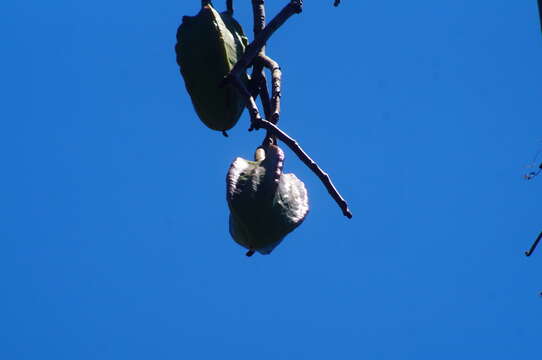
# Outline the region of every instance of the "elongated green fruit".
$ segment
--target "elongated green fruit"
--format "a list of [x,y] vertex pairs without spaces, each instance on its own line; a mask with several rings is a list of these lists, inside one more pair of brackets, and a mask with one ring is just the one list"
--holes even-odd
[[[220,86],[221,82],[234,66],[243,54],[248,42],[239,23],[228,13],[219,13],[210,5],[205,5],[196,16],[185,16],[177,32],[177,43],[175,48],[177,56],[177,61],[188,92],[197,113],[202,122],[213,130],[224,131],[234,127],[244,109],[244,100],[232,85]],[[243,80],[248,82],[248,78],[245,73]]]
[[309,210],[307,191],[303,183],[293,174],[282,174],[284,154],[278,146],[271,146],[265,151],[260,148],[256,151],[255,161],[249,161],[238,157],[231,165],[227,175],[227,200],[230,210],[229,226],[230,234],[236,242],[249,250],[248,256],[253,251],[257,251],[263,254],[268,254],[291,232],[303,222]]

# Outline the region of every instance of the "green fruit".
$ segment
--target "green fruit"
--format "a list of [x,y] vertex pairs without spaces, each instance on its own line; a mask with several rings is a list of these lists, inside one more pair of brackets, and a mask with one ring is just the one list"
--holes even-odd
[[227,175],[227,200],[230,210],[229,227],[230,233],[235,241],[249,250],[248,255],[255,251],[268,255],[283,239],[287,234],[291,232],[303,222],[309,210],[307,191],[303,183],[293,174],[282,174],[284,152],[277,146],[271,146],[265,150],[261,148],[256,151],[255,161],[250,161],[237,157],[231,165]]
[[[210,5],[205,5],[195,17],[185,16],[177,32],[177,43],[175,48],[177,56],[177,61],[196,112],[205,125],[214,130],[223,131],[230,129],[235,125],[243,111],[245,104],[244,100],[232,85],[221,86],[221,82],[242,56],[248,43],[247,39],[239,23],[228,13],[219,13]],[[248,82],[247,74],[243,74],[243,81]]]

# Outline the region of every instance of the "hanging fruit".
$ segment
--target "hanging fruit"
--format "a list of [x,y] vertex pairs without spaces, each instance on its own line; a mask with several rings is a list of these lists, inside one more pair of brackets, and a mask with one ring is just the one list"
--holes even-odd
[[[241,26],[229,12],[218,13],[210,3],[203,6],[199,13],[195,16],[184,16],[182,22],[177,32],[177,43],[175,47],[178,65],[196,112],[203,123],[213,130],[224,131],[233,127],[237,122],[243,111],[245,105],[244,100],[232,85],[220,86],[222,81],[242,56],[248,43]],[[243,81],[248,84],[248,76],[243,74]]]
[[293,174],[282,174],[284,152],[277,145],[270,145],[266,149],[258,148],[255,155],[255,161],[250,161],[237,157],[231,165],[227,175],[227,201],[230,209],[229,226],[230,234],[236,242],[249,250],[247,256],[252,255],[256,250],[262,254],[269,254],[285,237],[302,223],[309,210],[307,191],[304,184]]

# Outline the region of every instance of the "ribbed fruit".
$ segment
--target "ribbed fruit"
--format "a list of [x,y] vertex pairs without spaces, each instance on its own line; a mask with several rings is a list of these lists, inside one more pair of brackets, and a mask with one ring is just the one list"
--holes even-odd
[[[175,47],[178,65],[196,112],[203,123],[213,130],[224,131],[233,127],[237,122],[244,109],[245,104],[243,99],[232,85],[220,86],[221,82],[242,56],[248,43],[247,39],[239,23],[227,12],[219,13],[210,5],[205,5],[196,16],[185,16],[177,32],[177,43]],[[247,74],[243,74],[243,81],[248,82]]]
[[270,145],[266,150],[259,148],[256,153],[255,161],[250,161],[237,157],[231,165],[227,175],[227,200],[230,210],[229,226],[230,234],[236,242],[249,250],[249,254],[255,250],[263,254],[269,254],[285,237],[302,223],[309,210],[307,191],[303,183],[293,174],[282,174],[284,152],[277,146]]

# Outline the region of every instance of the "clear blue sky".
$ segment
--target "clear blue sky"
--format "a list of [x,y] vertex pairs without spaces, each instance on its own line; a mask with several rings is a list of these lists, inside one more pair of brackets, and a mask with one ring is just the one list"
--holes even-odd
[[[542,328],[542,250],[529,259],[522,255],[542,228],[542,177],[527,183],[521,177],[542,141],[542,42],[535,0],[448,0],[444,1],[344,0],[340,8],[332,8],[332,0],[305,1],[305,9],[274,36],[267,51],[281,63],[284,73],[282,126],[327,170],[350,203],[355,218],[346,220],[314,175],[286,150],[286,172],[294,172],[308,187],[312,210],[305,222],[270,255],[248,258],[228,234],[224,175],[235,156],[250,157],[264,133],[249,133],[246,113],[227,139],[203,126],[196,117],[178,71],[173,48],[180,17],[197,13],[200,0],[153,1],[6,1],[1,3],[2,58],[0,150],[2,154],[0,245],[0,359],[42,359],[196,359],[376,359],[380,360],[539,359]],[[236,0],[237,17],[247,31],[251,29],[249,0]],[[275,14],[287,0],[269,1],[268,14]]]

